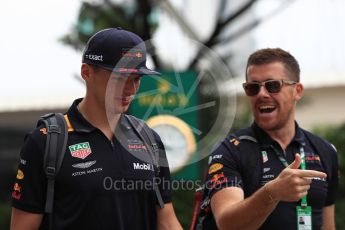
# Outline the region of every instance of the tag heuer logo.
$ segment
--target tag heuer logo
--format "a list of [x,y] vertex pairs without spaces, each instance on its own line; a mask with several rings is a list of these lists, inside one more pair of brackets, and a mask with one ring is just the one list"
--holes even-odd
[[80,143],[73,145],[69,146],[69,149],[71,153],[72,157],[81,158],[79,159],[84,159],[91,154],[91,149],[89,143],[90,142],[82,142],[84,143]]

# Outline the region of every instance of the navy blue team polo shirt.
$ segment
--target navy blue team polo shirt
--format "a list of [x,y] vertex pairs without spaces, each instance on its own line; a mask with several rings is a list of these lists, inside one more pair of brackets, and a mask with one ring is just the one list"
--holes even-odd
[[[156,214],[157,204],[153,188],[154,168],[150,157],[142,140],[137,136],[124,115],[121,115],[114,137],[110,140],[99,130],[86,121],[76,107],[82,99],[76,99],[68,111],[67,115],[69,126],[69,134],[67,147],[61,169],[55,181],[54,220],[54,229],[156,229],[157,218]],[[46,179],[43,169],[43,159],[45,140],[45,131],[41,126],[25,137],[25,143],[21,150],[17,176],[12,193],[12,206],[21,210],[34,213],[44,213],[44,208],[46,196]],[[164,147],[158,135],[153,132],[160,151],[160,165],[167,165]],[[169,187],[162,188],[163,182],[159,187],[164,203],[171,203],[171,191]],[[169,168],[160,166],[159,181],[170,181],[170,175]],[[47,229],[47,221],[45,217],[41,229]]]
[[[294,161],[296,153],[300,153],[300,147],[304,145],[306,164],[307,169],[325,172],[324,168],[319,155],[305,136],[303,132],[296,123],[296,132],[294,137],[290,143],[284,151],[277,142],[270,138],[268,134],[254,123],[251,128],[260,147],[265,153],[253,149],[248,155],[249,156],[257,154],[261,155],[258,159],[262,162],[255,173],[260,175],[259,188],[268,182],[276,178],[285,167],[280,161],[275,153],[274,149],[284,157],[289,165]],[[247,143],[236,138],[232,135],[227,136],[212,153],[210,157],[208,175],[205,183],[206,187],[205,195],[202,202],[201,208],[206,215],[206,223],[210,225],[209,229],[217,229],[212,214],[210,207],[210,201],[213,195],[218,191],[226,187],[236,186],[244,189],[242,169],[249,166],[244,165],[240,162],[241,154],[237,147]],[[322,208],[326,206],[334,204],[337,185],[337,177],[331,181],[325,180],[313,180],[307,197],[308,205],[312,206],[313,210],[312,217],[313,225],[313,229],[321,229],[322,223]],[[279,202],[277,206],[259,229],[271,230],[272,229],[282,229],[291,230],[297,228],[296,206],[300,205],[300,202]],[[337,166],[333,165],[332,171],[337,171]],[[335,150],[329,145],[329,149]]]

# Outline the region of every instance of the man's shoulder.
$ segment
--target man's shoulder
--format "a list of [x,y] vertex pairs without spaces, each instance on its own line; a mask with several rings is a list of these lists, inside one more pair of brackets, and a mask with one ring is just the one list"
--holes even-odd
[[238,158],[242,158],[246,159],[246,157],[252,155],[251,153],[256,150],[253,145],[257,146],[257,140],[254,132],[252,128],[251,127],[247,127],[231,133],[227,135],[227,137],[222,140],[215,145],[212,152],[212,155],[218,155],[220,151],[224,153],[227,152],[231,155]]
[[[235,143],[243,141],[247,141],[251,142],[256,143],[258,142],[254,131],[252,127],[250,125],[249,127],[243,128],[234,132],[230,133],[226,138],[226,139],[224,140],[229,141],[234,144]],[[234,145],[237,146],[239,145]]]
[[29,132],[26,134],[24,139],[25,141],[30,140],[34,142],[40,147],[44,146],[48,130],[47,129],[46,124],[42,121],[45,120],[49,117],[54,116],[53,112],[52,114],[45,114],[38,118],[36,122],[36,126]]
[[319,136],[315,134],[310,131],[307,130],[300,127],[298,128],[309,138],[313,138],[318,140],[321,141],[325,142],[326,140]]
[[25,139],[25,140],[30,139],[34,141],[39,144],[42,144],[42,139],[43,141],[46,137],[47,132],[47,128],[45,127],[44,123],[39,122],[40,118],[37,122],[37,126],[31,130],[31,131],[26,134]]
[[146,130],[150,132],[155,141],[159,144],[162,142],[160,137],[158,133],[153,129],[148,126],[144,120],[136,117],[132,115],[126,114],[124,114],[124,117],[131,123],[137,127],[135,128],[139,128],[138,130],[140,130],[140,125],[142,128],[146,128]]
[[148,128],[152,131],[153,131],[146,123],[143,119],[141,119],[129,114],[123,114],[124,118],[123,122],[129,124],[127,125],[136,126],[131,128]]
[[124,120],[123,118],[123,122],[128,124],[130,125],[141,126],[143,127],[146,126],[148,127],[146,123],[143,119],[141,119],[129,114],[123,114]]
[[41,159],[42,156],[45,148],[46,138],[46,130],[44,126],[45,125],[39,125],[33,129],[25,135],[23,145],[22,145],[20,154],[22,159],[26,160],[33,159],[38,158],[36,159]]

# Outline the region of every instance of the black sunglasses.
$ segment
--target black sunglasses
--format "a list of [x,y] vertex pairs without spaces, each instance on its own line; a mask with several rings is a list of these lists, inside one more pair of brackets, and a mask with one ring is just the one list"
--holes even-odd
[[243,83],[243,87],[247,96],[253,96],[257,95],[260,91],[261,86],[264,86],[268,93],[279,93],[283,85],[293,85],[297,83],[297,82],[289,80],[266,80],[268,81],[260,82],[249,82]]

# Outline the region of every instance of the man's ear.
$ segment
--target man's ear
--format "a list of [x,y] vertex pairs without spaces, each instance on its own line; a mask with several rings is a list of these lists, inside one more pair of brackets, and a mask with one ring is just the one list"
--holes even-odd
[[298,101],[302,98],[304,90],[304,86],[300,83],[297,83],[295,89],[295,94],[296,92],[295,96],[295,100]]
[[83,79],[87,82],[90,78],[91,71],[91,67],[87,64],[83,63],[81,66],[81,75]]

